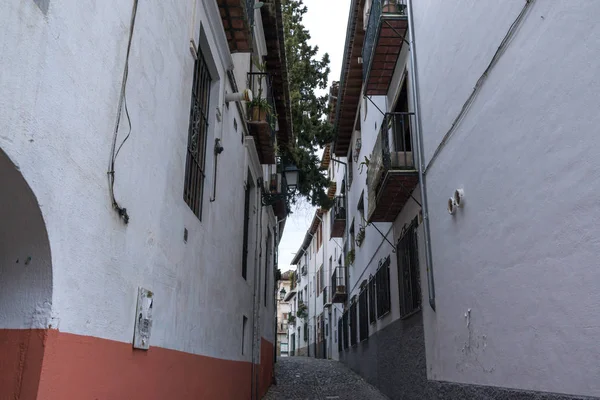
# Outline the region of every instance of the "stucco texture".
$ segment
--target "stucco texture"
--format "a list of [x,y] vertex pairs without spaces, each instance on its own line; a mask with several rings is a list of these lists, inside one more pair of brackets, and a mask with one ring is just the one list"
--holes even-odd
[[[597,134],[600,118],[598,113],[600,28],[596,17],[600,11],[598,1],[561,2],[536,0],[479,92],[476,99],[427,172],[437,313],[426,312],[428,375],[437,380],[600,397],[600,347],[600,319],[596,311],[600,305],[598,258],[600,227],[597,195],[600,179],[600,141]],[[525,1],[464,1],[459,8],[454,2],[427,0],[414,2],[417,49],[422,106],[423,131],[427,164]],[[456,188],[465,188],[465,205],[452,217],[446,211],[446,202]]]

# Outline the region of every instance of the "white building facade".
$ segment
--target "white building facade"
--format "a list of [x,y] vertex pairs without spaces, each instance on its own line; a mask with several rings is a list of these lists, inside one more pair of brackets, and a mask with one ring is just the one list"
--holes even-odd
[[[95,398],[133,399],[259,398],[267,391],[274,370],[276,249],[283,230],[286,213],[285,202],[263,195],[276,173],[275,142],[293,140],[289,120],[284,53],[279,0],[265,1],[261,8],[252,1],[191,1],[165,4],[159,2],[11,0],[2,7],[0,30],[1,61],[0,154],[0,349],[3,359],[0,371],[0,398],[44,399]],[[243,100],[249,88],[257,98],[257,81],[268,89],[279,119],[273,125],[254,119]],[[131,348],[139,335],[145,349]],[[251,60],[265,64],[258,69]],[[265,126],[278,126],[272,133]]]
[[[329,171],[329,177],[338,185],[334,193],[345,196],[345,219],[333,208],[320,214],[330,236],[322,261],[333,260],[327,284],[335,286],[332,311],[342,312],[334,318],[334,342],[331,353],[393,399],[486,398],[559,399],[599,396],[595,313],[597,272],[595,266],[597,226],[594,192],[600,143],[595,134],[596,119],[598,27],[593,17],[600,9],[596,2],[562,3],[547,1],[472,2],[418,1],[352,1],[351,7],[335,120],[336,139],[330,148],[331,158],[348,165],[344,184]],[[312,225],[300,251],[316,254]],[[308,316],[310,323],[319,315],[320,308]],[[328,222],[332,220],[342,227],[341,234]]]

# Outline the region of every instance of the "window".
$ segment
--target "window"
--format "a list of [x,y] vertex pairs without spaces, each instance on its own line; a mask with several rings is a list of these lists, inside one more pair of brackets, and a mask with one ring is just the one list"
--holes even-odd
[[271,253],[271,243],[272,239],[271,232],[272,231],[268,230],[266,242],[266,248],[265,265],[264,292],[264,305],[266,308],[267,304],[267,296],[268,278],[269,274],[268,273],[269,262]]
[[341,352],[343,349],[343,339],[342,335],[343,329],[343,321],[341,317],[338,321],[338,329],[337,327],[338,332],[337,333],[338,352]]
[[357,344],[357,330],[358,326],[357,321],[357,306],[356,302],[355,302],[350,305],[350,342],[351,346],[353,346]]
[[324,289],[324,271],[323,264],[320,269],[320,291],[321,293]]
[[348,185],[349,187],[352,185],[353,177],[353,160],[352,151],[350,151],[348,159]]
[[314,251],[318,252],[321,246],[322,242],[322,225],[321,223],[317,229],[316,236],[316,250]]
[[400,316],[405,317],[410,315],[419,310],[421,306],[420,279],[419,272],[418,246],[417,237],[417,218],[411,224],[405,234],[400,240],[397,247],[398,271],[398,276],[400,297]]
[[350,250],[354,252],[355,250],[355,227],[354,229],[355,224],[354,219],[353,219],[349,229],[350,237]]
[[192,91],[190,118],[188,133],[188,139],[186,163],[184,187],[184,200],[199,219],[201,219],[202,213],[202,200],[203,196],[205,156],[208,127],[210,89],[212,80],[205,60],[201,51],[198,51],[198,56],[195,64]]
[[376,321],[376,315],[375,311],[376,307],[376,291],[375,278],[371,277],[368,284],[368,290],[369,302],[368,306],[369,310],[369,320],[371,324],[375,323]]
[[245,190],[244,220],[243,243],[242,266],[242,278],[247,279],[248,250],[249,235],[250,205],[252,186],[253,185],[250,173],[248,170],[247,184]]
[[367,297],[368,291],[366,287],[359,295],[359,323],[360,341],[367,340],[369,335],[368,320],[368,310]]
[[322,266],[317,272],[316,277],[317,293],[318,295],[321,291],[321,272]]
[[288,320],[288,313],[283,313],[283,320]]
[[390,257],[388,256],[383,262],[379,268],[375,276],[377,289],[377,318],[381,318],[389,312],[391,308],[390,297],[390,288],[389,273]]
[[248,319],[246,316],[243,316],[242,336],[242,355],[243,355],[245,350],[246,332],[246,327]]
[[342,316],[342,329],[343,343],[343,347],[344,349],[348,349],[349,345],[348,340],[348,312],[344,312]]
[[365,221],[364,210],[364,189],[361,193],[359,201],[357,206],[357,210],[358,210],[361,217],[363,224],[366,220]]
[[307,323],[305,323],[303,327],[304,331],[303,334],[304,332],[303,338],[306,343],[309,339],[309,327]]

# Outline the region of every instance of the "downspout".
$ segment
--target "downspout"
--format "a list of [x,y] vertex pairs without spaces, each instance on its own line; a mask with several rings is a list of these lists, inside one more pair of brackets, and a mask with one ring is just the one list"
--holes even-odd
[[423,136],[421,120],[418,77],[414,26],[412,0],[407,0],[408,16],[408,27],[410,47],[411,61],[412,65],[410,69],[411,73],[413,101],[416,118],[415,117],[416,133],[416,143],[418,155],[419,165],[418,171],[419,177],[423,219],[425,247],[425,253],[429,300],[429,305],[434,311],[436,310],[435,297],[435,291],[433,271],[431,242],[426,184],[425,167],[425,160],[423,142]]

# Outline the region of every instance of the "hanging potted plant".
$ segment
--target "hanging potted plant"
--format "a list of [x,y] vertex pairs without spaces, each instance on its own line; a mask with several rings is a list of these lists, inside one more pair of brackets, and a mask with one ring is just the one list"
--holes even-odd
[[360,247],[365,237],[365,227],[361,225],[359,225],[359,229],[356,236],[355,241],[357,245],[358,246]]
[[383,13],[400,14],[405,14],[405,7],[407,7],[403,4],[400,4],[399,0],[384,0],[383,3],[383,10],[382,8]]
[[267,100],[267,99],[259,97],[254,98],[250,103],[249,101],[248,106],[250,113],[250,117],[252,121],[261,122],[267,122],[267,116],[271,111],[271,107]]
[[354,263],[355,257],[355,250],[353,249],[349,251],[348,252],[345,258],[345,266],[348,267]]
[[307,306],[303,303],[301,303],[300,305],[299,303],[298,309],[296,313],[296,315],[298,318],[305,319],[307,318],[308,314]]

